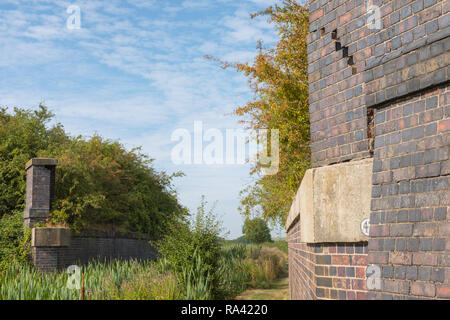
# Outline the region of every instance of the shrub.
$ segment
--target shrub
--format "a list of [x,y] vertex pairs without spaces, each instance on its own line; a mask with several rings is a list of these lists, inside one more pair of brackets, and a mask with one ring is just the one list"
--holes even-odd
[[[219,265],[221,249],[219,237],[221,230],[221,225],[213,211],[214,207],[208,211],[206,210],[207,203],[203,196],[202,201],[195,214],[190,221],[179,221],[171,225],[168,232],[161,240],[156,243],[157,248],[164,259],[167,267],[174,272],[182,275],[181,281],[182,281],[186,290],[185,295],[189,294],[191,299],[218,299],[222,298],[222,291],[220,288],[220,282]],[[209,294],[205,293],[209,290]]]
[[23,221],[23,213],[18,211],[11,215],[6,215],[0,219],[0,272],[2,272],[9,268],[10,265],[15,262],[23,264],[27,263],[30,251],[30,247],[31,231],[24,228]]
[[30,158],[43,157],[57,158],[59,162],[56,178],[56,187],[55,201],[51,217],[54,222],[65,224],[78,229],[95,227],[143,232],[155,237],[160,237],[166,230],[168,224],[186,213],[184,208],[178,203],[176,194],[172,188],[172,179],[182,174],[167,175],[163,172],[157,172],[152,166],[153,160],[144,155],[139,148],[128,150],[119,142],[104,139],[96,135],[90,138],[72,137],[65,132],[63,126],[59,124],[48,126],[54,115],[41,105],[38,110],[34,111],[16,108],[9,114],[5,108],[0,108],[0,217],[24,210],[25,198],[25,164]]

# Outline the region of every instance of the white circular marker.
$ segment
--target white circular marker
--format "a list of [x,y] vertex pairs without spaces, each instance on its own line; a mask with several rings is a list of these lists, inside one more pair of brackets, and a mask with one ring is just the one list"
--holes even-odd
[[362,221],[360,226],[361,230],[361,231],[364,235],[369,236],[370,226],[370,220],[367,218]]

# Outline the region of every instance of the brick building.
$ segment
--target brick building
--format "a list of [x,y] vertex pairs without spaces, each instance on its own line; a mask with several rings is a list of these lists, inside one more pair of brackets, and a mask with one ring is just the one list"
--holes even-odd
[[[312,168],[305,175],[286,222],[289,246],[289,266],[291,295],[292,299],[450,299],[450,192],[449,185],[450,163],[449,159],[450,135],[450,67],[450,1],[422,0],[363,1],[358,0],[310,0],[310,31],[308,42]],[[370,232],[364,232],[369,223]]]

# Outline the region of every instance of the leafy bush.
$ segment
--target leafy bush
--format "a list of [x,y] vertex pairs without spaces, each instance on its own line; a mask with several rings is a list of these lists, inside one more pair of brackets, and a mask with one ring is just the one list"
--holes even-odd
[[29,254],[30,246],[31,232],[23,227],[23,212],[16,212],[12,215],[6,215],[0,219],[0,273],[6,270],[10,264],[16,262],[24,264],[27,263]]
[[163,172],[158,173],[152,166],[152,161],[137,148],[127,151],[123,145],[116,141],[106,140],[96,135],[88,139],[81,137],[70,137],[61,124],[48,126],[54,115],[41,105],[37,111],[14,108],[12,115],[4,108],[0,109],[0,217],[17,212],[23,212],[25,200],[25,163],[30,159],[36,157],[46,157],[57,158],[59,162],[56,178],[56,193],[52,216],[52,222],[66,224],[76,229],[89,228],[115,229],[142,232],[159,238],[166,230],[168,224],[186,213],[178,202],[176,195],[172,188],[172,179],[182,174],[168,175]]
[[221,298],[221,289],[219,288],[220,278],[220,274],[218,273],[221,247],[219,237],[221,230],[221,225],[211,208],[208,212],[206,208],[207,203],[203,196],[201,203],[192,219],[187,221],[180,221],[171,224],[169,231],[162,240],[156,243],[159,253],[164,257],[166,266],[171,270],[179,274],[183,275],[181,279],[186,289],[189,289],[189,294],[192,299],[207,299],[212,298],[217,299]]
[[116,229],[122,231],[135,231],[145,233],[155,238],[161,237],[166,231],[170,223],[180,219],[187,211],[178,203],[176,194],[172,188],[172,179],[182,174],[167,175],[163,172],[156,172],[152,165],[153,160],[142,154],[139,148],[128,151],[122,144],[95,136],[88,139],[80,137],[70,137],[60,124],[48,126],[54,115],[41,105],[38,110],[34,111],[16,108],[10,114],[6,108],[0,108],[0,267],[4,267],[16,258],[20,262],[25,262],[26,254],[23,249],[27,237],[23,225],[22,215],[25,205],[25,193],[26,179],[25,164],[30,158],[43,157],[57,158],[59,162],[56,177],[56,191],[55,200],[51,214],[51,223],[65,225],[77,229],[89,228],[98,229]]

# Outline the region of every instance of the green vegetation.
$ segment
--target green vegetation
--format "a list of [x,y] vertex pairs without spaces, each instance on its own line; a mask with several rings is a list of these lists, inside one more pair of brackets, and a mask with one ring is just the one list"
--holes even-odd
[[195,299],[201,299],[222,298],[219,288],[219,283],[220,275],[218,272],[220,260],[220,245],[219,236],[221,232],[220,222],[216,218],[213,211],[214,207],[207,211],[207,202],[203,197],[201,204],[198,208],[196,215],[191,220],[185,221],[179,221],[172,223],[167,233],[156,245],[164,260],[164,264],[169,270],[183,274],[183,282],[189,290],[188,293],[190,298]]
[[67,288],[69,274],[65,272],[57,272],[50,274],[45,274],[28,265],[12,265],[4,272],[0,282],[0,299],[39,300],[64,300],[81,299],[83,295],[85,299],[97,299],[104,300],[108,299],[139,300],[164,300],[179,299],[183,297],[175,277],[169,273],[160,273],[153,263],[148,262],[124,261],[103,264],[95,263],[82,267],[83,285],[79,290]]
[[0,109],[0,217],[11,215],[24,210],[25,196],[25,163],[30,159],[36,157],[46,157],[57,158],[59,162],[56,179],[56,197],[51,217],[52,223],[65,224],[76,229],[97,227],[142,232],[158,237],[166,231],[168,224],[185,214],[185,210],[178,204],[175,193],[172,189],[172,179],[180,174],[170,176],[162,172],[156,172],[152,165],[153,160],[142,154],[139,148],[128,151],[120,142],[102,139],[99,135],[87,139],[80,136],[71,138],[60,124],[48,126],[53,116],[43,105],[36,111],[14,108],[12,115],[5,109]]
[[[0,113],[0,157],[6,161],[0,161],[0,185],[6,187],[0,190],[0,208],[2,208],[0,222],[0,299],[118,299],[231,299],[248,288],[268,288],[286,271],[286,258],[283,252],[275,248],[251,245],[229,245],[220,240],[221,225],[211,209],[207,211],[207,202],[203,199],[195,215],[189,218],[187,211],[178,204],[175,193],[171,189],[172,176],[155,172],[150,161],[136,149],[128,151],[120,144],[95,136],[89,139],[68,136],[59,124],[47,129],[52,116],[42,105],[37,112],[15,109],[13,114],[8,114],[4,108]],[[84,290],[71,290],[66,286],[69,275],[63,271],[45,274],[31,266],[28,260],[30,232],[23,228],[23,213],[25,190],[25,162],[32,157],[54,157],[60,160],[56,180],[58,186],[54,208],[49,223],[66,225],[75,229],[96,228],[144,232],[160,239],[155,242],[162,256],[157,262],[117,261],[109,263],[92,263],[82,268]]]
[[133,231],[145,233],[155,238],[159,238],[166,233],[171,223],[182,218],[188,212],[178,203],[176,194],[172,187],[172,179],[182,174],[167,175],[163,172],[156,172],[152,165],[153,160],[142,154],[139,148],[128,151],[119,142],[106,140],[96,135],[88,139],[81,137],[70,137],[60,124],[48,125],[53,116],[43,105],[34,111],[15,108],[11,114],[5,109],[0,107],[0,272],[9,263],[15,260],[23,261],[26,256],[24,250],[28,236],[23,227],[22,215],[25,203],[25,163],[30,159],[36,157],[51,157],[59,160],[56,178],[56,195],[49,223],[68,226],[75,229],[110,229],[122,231]]
[[244,222],[244,225],[242,231],[247,239],[252,243],[256,243],[271,242],[270,230],[268,226],[266,221],[261,218],[257,218],[251,219],[247,217]]
[[173,273],[182,275],[180,281],[186,289],[186,298],[191,299],[231,299],[248,287],[268,287],[276,279],[283,275],[286,268],[286,255],[279,249],[255,245],[229,244],[220,239],[221,224],[214,213],[213,208],[207,210],[207,203],[203,197],[197,212],[190,221],[173,224],[171,231],[156,245],[163,258],[160,263],[165,266],[165,269]]
[[7,215],[0,219],[0,273],[8,268],[9,265],[15,263],[23,264],[27,263],[30,246],[30,242],[31,230],[24,230],[23,225],[23,212],[16,212],[12,215]]

